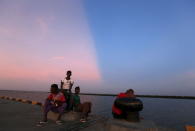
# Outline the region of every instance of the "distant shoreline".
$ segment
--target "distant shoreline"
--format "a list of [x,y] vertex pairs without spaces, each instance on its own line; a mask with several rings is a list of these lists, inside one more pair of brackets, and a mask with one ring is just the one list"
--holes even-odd
[[[178,96],[164,95],[135,95],[138,97],[153,98],[160,98],[175,99],[195,99],[195,96]],[[116,94],[108,94],[104,93],[106,94],[100,93],[79,93],[82,95],[87,95],[102,96],[113,96],[114,97],[118,95]],[[48,93],[50,92],[44,91],[29,91],[15,90],[0,90],[0,91],[4,91],[19,92],[39,92]]]
[[[161,98],[176,99],[195,99],[195,96],[173,96],[159,95],[137,95],[135,96],[140,97],[155,98]],[[113,97],[117,95],[115,94],[100,94],[86,93],[79,93],[82,95],[88,95],[103,96],[113,96]]]

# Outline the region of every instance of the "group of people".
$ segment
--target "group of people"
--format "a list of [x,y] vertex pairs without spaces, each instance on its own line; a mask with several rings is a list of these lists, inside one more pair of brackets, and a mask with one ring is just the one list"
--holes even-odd
[[[47,115],[49,111],[51,111],[59,113],[59,115],[56,122],[58,124],[62,124],[61,117],[66,111],[68,111],[72,110],[77,112],[81,112],[81,117],[80,121],[82,122],[86,122],[88,115],[91,111],[91,106],[92,106],[91,102],[87,102],[81,103],[79,94],[80,92],[80,88],[79,86],[75,87],[75,91],[76,92],[72,93],[72,89],[74,82],[71,78],[72,73],[71,71],[67,71],[66,76],[63,81],[62,79],[61,82],[61,88],[59,89],[57,84],[52,84],[50,89],[50,93],[45,102],[43,112],[43,120],[38,124],[42,124],[47,123]],[[121,118],[125,118],[125,114],[126,115],[122,110],[118,108],[113,104],[112,109],[112,113],[114,118],[120,119]],[[134,92],[131,88],[124,93],[120,93],[117,97],[118,98],[135,98]]]
[[62,82],[61,80],[61,88],[59,89],[57,84],[52,84],[50,89],[50,93],[48,97],[46,98],[43,109],[43,120],[39,122],[39,126],[40,125],[47,123],[47,116],[49,111],[59,113],[56,123],[57,124],[62,124],[61,117],[65,112],[72,110],[77,112],[81,112],[81,117],[80,121],[82,122],[86,122],[88,115],[91,111],[91,102],[87,102],[81,103],[79,94],[80,92],[80,88],[79,86],[75,87],[75,93],[72,93],[72,89],[74,82],[71,78],[72,73],[71,71],[67,71],[66,76]]

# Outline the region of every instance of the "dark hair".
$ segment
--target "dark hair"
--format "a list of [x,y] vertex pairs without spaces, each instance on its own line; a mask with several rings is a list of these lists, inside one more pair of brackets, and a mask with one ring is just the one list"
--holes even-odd
[[52,84],[51,87],[51,92],[53,93],[57,93],[58,91],[58,85],[56,84]]
[[69,71],[68,69],[67,74],[71,74],[72,73],[70,69]]
[[127,93],[131,93],[134,94],[134,90],[133,89],[129,89],[125,92]]
[[76,89],[75,90],[79,89],[80,91],[80,87],[78,86],[74,88]]

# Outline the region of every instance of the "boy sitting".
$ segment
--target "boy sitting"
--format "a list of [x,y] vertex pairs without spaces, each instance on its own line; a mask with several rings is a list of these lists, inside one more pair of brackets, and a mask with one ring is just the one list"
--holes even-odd
[[81,104],[80,99],[79,92],[80,94],[80,87],[78,86],[79,87],[75,87],[75,93],[72,97],[72,100],[71,101],[73,106],[73,110],[77,112],[81,112],[82,114],[81,113],[81,117],[80,121],[82,122],[86,122],[88,115],[91,111],[91,102],[85,102]]
[[49,111],[53,111],[54,112],[59,113],[59,116],[56,122],[56,124],[62,124],[61,120],[60,120],[62,115],[64,112],[66,108],[67,104],[65,103],[66,101],[64,96],[63,93],[60,92],[58,88],[58,85],[56,84],[52,84],[51,87],[50,92],[51,92],[47,98],[44,105],[43,112],[43,121],[39,122],[39,125],[47,123],[47,115]]

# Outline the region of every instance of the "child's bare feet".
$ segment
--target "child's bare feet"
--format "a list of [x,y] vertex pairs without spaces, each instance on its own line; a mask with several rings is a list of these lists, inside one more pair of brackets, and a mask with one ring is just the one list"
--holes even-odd
[[58,125],[62,125],[63,124],[61,120],[57,120],[56,123]]

